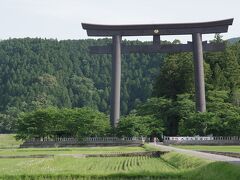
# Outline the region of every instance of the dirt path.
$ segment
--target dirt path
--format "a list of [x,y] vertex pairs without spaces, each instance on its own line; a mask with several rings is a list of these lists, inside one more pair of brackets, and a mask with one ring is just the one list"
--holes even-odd
[[156,147],[158,147],[162,150],[167,151],[174,151],[176,152],[185,154],[190,155],[197,157],[206,159],[216,161],[220,161],[227,162],[235,164],[239,164],[240,166],[240,158],[235,158],[222,155],[210,154],[211,153],[200,152],[192,150],[181,149],[179,148],[163,145],[158,144],[156,145],[153,143],[149,143],[152,145]]

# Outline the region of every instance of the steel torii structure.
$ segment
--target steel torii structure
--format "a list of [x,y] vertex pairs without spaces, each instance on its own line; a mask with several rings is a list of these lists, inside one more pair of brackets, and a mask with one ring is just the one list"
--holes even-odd
[[[88,36],[112,36],[112,44],[105,46],[90,46],[90,53],[97,54],[112,54],[112,72],[111,95],[111,112],[110,117],[112,126],[116,128],[120,117],[120,97],[121,75],[121,53],[127,54],[130,53],[150,53],[193,52],[194,62],[195,89],[196,103],[196,111],[201,112],[206,112],[205,87],[204,77],[203,56],[203,51],[222,51],[225,47],[223,43],[213,43],[202,42],[202,34],[223,33],[228,31],[228,26],[233,24],[233,19],[225,19],[227,20],[214,21],[210,22],[190,23],[168,24],[154,24],[132,25],[102,25],[82,23],[83,29],[87,30]],[[122,36],[153,36],[153,45],[133,45],[129,46],[121,44]],[[160,39],[160,35],[188,35],[188,34],[192,35],[192,42],[185,44],[161,44]]]

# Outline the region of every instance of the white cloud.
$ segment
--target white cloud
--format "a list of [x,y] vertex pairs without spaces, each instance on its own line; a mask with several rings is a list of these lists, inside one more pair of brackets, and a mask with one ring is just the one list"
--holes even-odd
[[[199,1],[189,0],[137,0],[122,0],[118,1],[112,0],[0,0],[0,20],[1,24],[0,33],[0,39],[4,39],[10,37],[36,37],[66,39],[72,39],[87,38],[86,34],[81,28],[81,22],[112,24],[151,23],[163,23],[182,22],[203,21],[223,19],[233,17],[235,18],[234,26],[229,29],[229,33],[223,36],[226,38],[240,36],[239,32],[240,26],[240,13],[238,9],[240,6],[240,2],[236,0],[203,0]],[[182,38],[187,40],[187,37]],[[168,37],[163,37],[168,39]]]

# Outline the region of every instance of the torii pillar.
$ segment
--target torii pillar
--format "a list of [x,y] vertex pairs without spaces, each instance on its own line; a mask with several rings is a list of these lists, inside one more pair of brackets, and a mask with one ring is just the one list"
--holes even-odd
[[111,92],[111,103],[110,101],[111,106],[111,110],[110,115],[111,123],[112,127],[116,127],[118,123],[120,116],[120,98],[121,80],[121,36],[119,35],[114,35],[112,39],[112,73]]
[[196,111],[201,112],[205,112],[206,110],[205,90],[204,72],[203,57],[202,36],[200,33],[194,33],[192,36],[193,47],[194,73],[195,81],[195,85]]

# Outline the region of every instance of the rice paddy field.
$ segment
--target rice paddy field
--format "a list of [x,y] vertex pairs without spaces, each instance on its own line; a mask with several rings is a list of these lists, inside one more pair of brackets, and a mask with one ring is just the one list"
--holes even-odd
[[[64,156],[67,154],[88,154],[134,152],[151,151],[155,149],[147,145],[140,147],[105,147],[83,148],[40,148],[22,149],[16,148],[16,143],[13,147],[9,147],[6,140],[5,145],[1,141],[2,148],[0,148],[0,157],[9,156],[4,158],[0,158],[0,179],[13,179],[20,180],[24,179],[28,180],[43,179],[60,179],[64,180],[87,179],[156,179],[181,180],[185,179],[202,180],[226,180],[240,180],[240,166],[221,162],[214,162],[172,152],[164,154],[160,157],[137,156],[133,157],[92,157]],[[23,158],[17,157],[22,155],[27,156],[37,154],[50,154],[55,156],[44,158],[33,158],[27,157]]]

